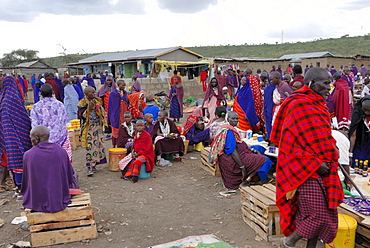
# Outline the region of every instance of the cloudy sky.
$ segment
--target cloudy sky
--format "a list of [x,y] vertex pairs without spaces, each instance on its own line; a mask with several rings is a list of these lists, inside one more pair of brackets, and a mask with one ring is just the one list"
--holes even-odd
[[370,33],[370,23],[367,19],[370,12],[370,0],[340,0],[336,1],[328,0],[261,0],[257,1],[247,0],[0,0],[0,27],[2,31],[0,50],[0,56],[16,49],[28,49],[39,50],[39,57],[46,57],[57,56],[63,51],[62,47],[66,48],[66,53],[84,53],[107,52],[177,46],[187,47],[192,46],[272,43],[281,42],[282,32],[284,42],[303,41],[312,40],[318,38],[336,38],[347,34],[354,36]]

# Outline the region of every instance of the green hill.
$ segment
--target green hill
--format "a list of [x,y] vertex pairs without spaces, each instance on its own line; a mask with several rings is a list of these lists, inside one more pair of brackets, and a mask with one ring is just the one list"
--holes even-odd
[[64,56],[59,56],[46,58],[42,58],[42,62],[43,60],[44,62],[52,67],[57,68],[65,67],[67,63],[68,64],[71,63],[75,63],[79,61],[80,60],[93,56],[98,54],[99,53],[94,53],[92,54],[68,54]]
[[245,45],[212,46],[189,47],[187,48],[206,57],[219,57],[234,58],[239,57],[262,58],[278,58],[285,54],[303,53],[310,52],[328,51],[337,56],[353,56],[357,54],[366,55],[370,55],[370,34],[353,37],[343,36],[340,38],[319,39],[314,41],[293,43],[275,44]]
[[[358,54],[365,55],[370,55],[370,34],[362,36],[350,37],[347,35],[340,38],[319,39],[314,41],[278,44],[241,45],[211,46],[187,47],[190,50],[200,54],[206,57],[215,57],[234,58],[239,57],[262,58],[278,58],[285,54],[303,53],[310,52],[328,51],[337,56],[353,56]],[[67,55],[48,58],[44,58],[43,61],[53,67],[63,67],[69,63],[75,63],[82,59],[95,55],[97,54],[69,54]]]

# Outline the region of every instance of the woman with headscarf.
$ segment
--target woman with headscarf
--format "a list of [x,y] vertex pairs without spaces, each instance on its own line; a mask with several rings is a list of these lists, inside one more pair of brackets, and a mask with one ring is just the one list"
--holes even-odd
[[132,88],[133,93],[136,92],[136,93],[141,91],[141,85],[139,81],[138,80],[138,76],[136,75],[135,74],[132,78],[133,85]]
[[174,80],[174,84],[171,85],[171,89],[169,95],[170,103],[170,107],[169,111],[170,115],[170,118],[174,118],[174,122],[179,122],[179,119],[183,117],[183,105],[184,89],[182,85],[179,81],[177,77],[175,77]]
[[87,73],[89,74],[86,74],[86,76],[82,78],[82,85],[91,86],[96,89],[95,82],[94,84],[94,79],[92,78],[91,73]]
[[208,85],[204,98],[202,108],[205,109],[205,114],[209,120],[208,121],[207,127],[208,127],[216,120],[215,111],[216,107],[222,105],[226,105],[226,101],[223,93],[221,85],[218,82],[217,78],[213,77]]
[[110,93],[118,87],[114,81],[114,80],[111,76],[107,76],[105,81],[104,84],[99,91],[97,95],[99,97],[103,100],[103,104],[106,111],[108,110],[108,101]]
[[81,133],[80,138],[82,143],[82,147],[86,147],[86,166],[88,167],[87,176],[92,176],[96,171],[97,173],[96,166],[98,164],[102,164],[106,163],[106,159],[103,131],[103,126],[106,126],[105,111],[102,105],[101,99],[95,96],[95,90],[92,86],[87,86],[84,91],[85,97],[79,102],[78,107],[78,115],[81,122]]
[[370,96],[368,95],[358,101],[355,106],[353,110],[350,129],[349,131],[350,143],[350,156],[353,164],[355,159],[362,160],[369,160],[370,156]]
[[[111,76],[107,76],[104,80],[104,84],[101,88],[98,93],[98,97],[100,97],[101,98],[103,102],[103,106],[107,113],[108,115],[108,101],[110,93],[118,87]],[[111,138],[110,134],[112,133],[111,127],[109,126],[107,126],[104,131],[107,134],[106,139],[107,139]]]
[[236,93],[234,100],[233,111],[237,113],[239,117],[238,125],[237,127],[242,130],[245,131],[252,129],[252,127],[256,126],[259,120],[255,109],[253,95],[250,85],[249,80],[245,77],[241,78],[241,83],[243,87]]
[[199,107],[192,112],[192,113],[185,121],[183,134],[185,135],[187,140],[189,140],[189,145],[196,144],[201,142],[205,143],[208,143],[210,138],[210,128],[204,129],[204,123],[202,115],[202,111]]

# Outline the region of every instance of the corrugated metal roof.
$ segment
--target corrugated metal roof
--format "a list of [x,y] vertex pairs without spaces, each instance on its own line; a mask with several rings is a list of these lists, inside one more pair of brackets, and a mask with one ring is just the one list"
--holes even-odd
[[191,53],[197,56],[201,56],[195,53],[181,47],[170,47],[170,48],[148,49],[144,50],[128,51],[124,52],[108,53],[101,54],[80,60],[79,63],[85,63],[101,61],[123,61],[127,60],[144,59],[152,59],[157,57],[163,54],[165,54],[178,49],[182,49]]
[[336,56],[327,51],[323,52],[316,52],[308,53],[290,54],[284,55],[279,58],[280,59],[286,59],[297,60],[305,58],[311,58],[324,57],[331,56],[329,57],[334,57]]
[[206,58],[211,60],[213,60],[212,59],[220,61],[237,61],[241,62],[246,61],[260,62],[273,61],[288,60],[290,59],[286,59],[266,58],[254,58],[244,57],[240,57],[238,58]]
[[21,63],[15,66],[16,67],[30,67],[34,64],[38,62],[38,60],[35,61],[29,62],[27,62]]

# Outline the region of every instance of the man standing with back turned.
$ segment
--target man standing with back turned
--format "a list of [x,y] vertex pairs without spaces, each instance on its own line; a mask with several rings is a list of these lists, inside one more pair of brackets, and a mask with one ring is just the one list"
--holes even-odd
[[297,241],[302,238],[308,239],[306,248],[316,247],[318,237],[325,243],[333,242],[338,229],[338,217],[337,208],[343,199],[343,191],[339,177],[337,173],[338,167],[338,151],[336,147],[336,142],[331,133],[329,112],[325,105],[329,92],[332,77],[328,71],[323,68],[313,67],[305,75],[305,86],[295,92],[283,102],[275,120],[270,139],[274,143],[279,147],[278,165],[276,169],[276,203],[280,211],[280,222],[284,236],[284,247],[294,247]]

